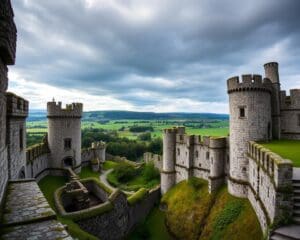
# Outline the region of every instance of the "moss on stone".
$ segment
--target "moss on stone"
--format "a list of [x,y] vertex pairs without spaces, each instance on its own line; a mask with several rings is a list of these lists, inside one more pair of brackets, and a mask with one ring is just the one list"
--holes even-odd
[[148,193],[148,190],[144,188],[142,188],[140,189],[132,195],[129,197],[128,198],[128,203],[131,205],[133,205],[137,203],[138,202],[142,201]]

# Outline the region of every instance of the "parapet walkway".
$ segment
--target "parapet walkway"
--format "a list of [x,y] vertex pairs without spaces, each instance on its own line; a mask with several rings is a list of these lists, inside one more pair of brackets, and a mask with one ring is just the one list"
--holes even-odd
[[72,240],[68,233],[62,224],[56,220],[56,215],[50,206],[34,179],[28,179],[24,180],[12,181],[8,184],[7,191],[7,196],[4,205],[4,209],[3,220],[0,226],[4,235],[0,235],[0,239],[6,240],[25,239],[43,240],[48,239],[53,239]]

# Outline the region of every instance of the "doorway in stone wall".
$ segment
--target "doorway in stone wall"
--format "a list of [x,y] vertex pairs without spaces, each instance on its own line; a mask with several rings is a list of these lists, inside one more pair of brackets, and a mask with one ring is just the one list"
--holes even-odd
[[18,179],[25,179],[25,169],[23,166],[22,168],[19,172],[18,177]]
[[63,167],[73,167],[73,158],[69,156],[69,157],[64,158],[63,161]]

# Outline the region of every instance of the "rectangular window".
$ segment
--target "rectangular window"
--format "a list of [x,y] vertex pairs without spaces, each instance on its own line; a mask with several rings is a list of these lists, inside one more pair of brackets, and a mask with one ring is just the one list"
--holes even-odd
[[206,152],[206,159],[209,160],[209,152]]
[[19,142],[20,150],[22,150],[24,146],[23,138],[24,138],[23,130],[22,127],[19,131]]
[[298,126],[300,126],[300,114],[298,114],[298,120],[297,123],[298,121]]
[[245,107],[239,107],[239,117],[241,118],[245,118]]
[[69,138],[65,139],[64,140],[64,149],[71,149],[71,139]]

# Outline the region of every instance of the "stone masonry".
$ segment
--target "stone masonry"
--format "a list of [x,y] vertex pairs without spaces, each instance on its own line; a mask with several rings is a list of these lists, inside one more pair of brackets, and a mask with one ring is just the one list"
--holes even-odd
[[271,224],[285,218],[291,218],[293,214],[293,192],[286,189],[292,189],[293,167],[291,162],[282,158],[259,145],[254,141],[268,141],[274,139],[300,139],[300,89],[294,89],[290,91],[290,96],[286,96],[286,92],[280,90],[278,63],[272,62],[264,65],[265,73],[265,78],[256,74],[248,74],[241,77],[233,77],[227,80],[227,88],[229,96],[230,118],[230,136],[216,139],[211,137],[189,136],[185,134],[184,128],[180,127],[164,130],[163,139],[163,159],[161,175],[161,189],[162,195],[180,181],[195,176],[208,180],[210,193],[214,191],[223,183],[227,183],[229,192],[238,197],[248,198],[256,213],[263,231],[266,231]]

